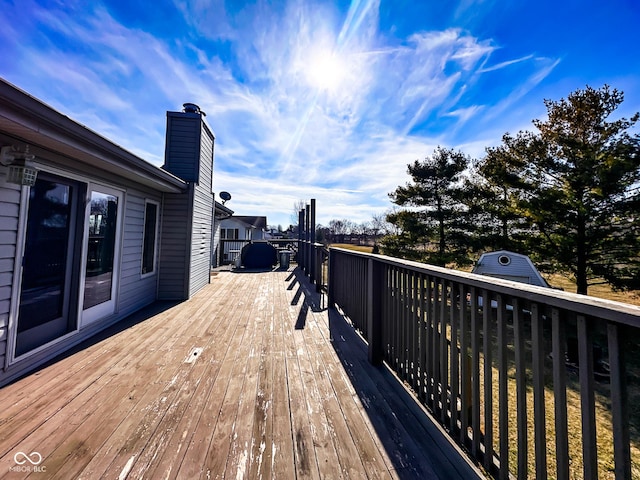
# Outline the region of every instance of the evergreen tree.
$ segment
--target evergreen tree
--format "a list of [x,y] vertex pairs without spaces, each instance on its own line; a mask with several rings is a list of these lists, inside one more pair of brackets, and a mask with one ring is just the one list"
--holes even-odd
[[526,254],[526,238],[531,234],[531,226],[518,207],[526,186],[520,177],[526,161],[522,154],[522,147],[528,143],[524,134],[514,138],[505,133],[502,145],[486,149],[486,156],[472,166],[468,189],[472,194],[473,201],[470,205],[470,214],[473,218],[472,224],[475,228],[474,250],[509,250]]
[[411,183],[399,187],[389,195],[395,204],[408,208],[389,214],[387,219],[399,229],[399,234],[386,237],[383,243],[385,253],[423,261],[438,265],[453,263],[460,265],[469,263],[468,252],[468,236],[464,222],[466,212],[462,201],[464,194],[462,175],[470,160],[462,153],[449,149],[438,147],[431,157],[427,157],[423,162],[417,160],[408,166],[408,172],[412,179]]
[[623,101],[623,93],[605,86],[598,90],[587,86],[585,90],[577,90],[561,101],[546,100],[548,119],[533,121],[540,133],[521,132],[516,138],[505,136],[504,146],[494,153],[506,152],[510,171],[519,170],[521,177],[519,206],[520,212],[535,228],[535,236],[531,238],[530,247],[539,262],[555,270],[572,273],[576,281],[578,293],[587,294],[589,285],[602,279],[616,288],[640,288],[640,135],[628,133],[640,117],[637,113],[630,119],[607,120]]

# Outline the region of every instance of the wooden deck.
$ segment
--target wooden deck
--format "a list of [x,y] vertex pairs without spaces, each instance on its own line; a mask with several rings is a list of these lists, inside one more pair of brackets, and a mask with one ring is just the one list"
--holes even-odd
[[367,361],[366,346],[338,313],[321,309],[321,301],[298,270],[244,273],[222,272],[212,277],[212,282],[189,301],[178,304],[159,303],[134,316],[36,372],[0,390],[0,477],[15,478],[151,478],[270,478],[281,479],[306,478],[473,478],[478,475],[385,368],[373,368]]

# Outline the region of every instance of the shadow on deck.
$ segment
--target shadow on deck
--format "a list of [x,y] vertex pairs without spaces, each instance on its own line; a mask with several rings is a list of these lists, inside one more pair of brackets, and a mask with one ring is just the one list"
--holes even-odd
[[0,390],[0,477],[21,478],[38,471],[48,478],[419,478],[474,478],[480,475],[386,368],[369,365],[365,343],[337,311],[324,309],[322,300],[298,269],[284,271],[235,273],[223,271],[212,277],[212,282],[189,301],[178,304],[158,303],[127,319],[33,373]]

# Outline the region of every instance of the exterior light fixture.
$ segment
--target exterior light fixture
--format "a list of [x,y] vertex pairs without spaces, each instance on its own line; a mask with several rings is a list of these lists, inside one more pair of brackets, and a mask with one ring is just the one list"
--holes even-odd
[[27,145],[22,153],[16,146],[3,146],[0,150],[0,164],[8,169],[6,182],[14,184],[28,186],[33,186],[36,181],[38,170],[33,166],[32,162],[36,156],[29,152],[29,146]]

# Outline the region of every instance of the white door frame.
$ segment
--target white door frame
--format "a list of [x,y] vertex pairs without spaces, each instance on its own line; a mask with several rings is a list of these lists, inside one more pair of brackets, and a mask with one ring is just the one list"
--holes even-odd
[[[101,184],[89,182],[87,192],[84,221],[84,229],[82,255],[83,255],[80,276],[79,309],[79,327],[82,328],[87,326],[104,317],[116,312],[118,286],[121,260],[124,201],[124,191]],[[118,200],[116,212],[116,223],[115,242],[113,256],[113,267],[112,276],[111,295],[109,300],[84,310],[84,299],[86,276],[86,268],[88,256],[89,226],[89,221],[91,210],[91,194],[94,192],[115,196]]]

